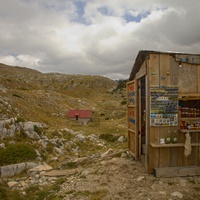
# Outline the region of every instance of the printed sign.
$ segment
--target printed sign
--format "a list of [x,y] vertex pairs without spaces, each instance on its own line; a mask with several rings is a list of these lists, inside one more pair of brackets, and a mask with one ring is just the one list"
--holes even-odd
[[183,63],[181,62],[185,63],[198,64],[200,64],[200,55],[180,55],[182,54],[178,55],[180,54],[176,55],[176,59],[175,57],[176,61]]
[[151,87],[150,90],[151,99],[150,110],[150,125],[153,126],[177,126],[178,124],[178,88],[177,86],[163,87]]
[[128,101],[129,105],[134,105],[135,103],[135,90],[134,83],[131,83],[128,87],[128,99],[129,103]]

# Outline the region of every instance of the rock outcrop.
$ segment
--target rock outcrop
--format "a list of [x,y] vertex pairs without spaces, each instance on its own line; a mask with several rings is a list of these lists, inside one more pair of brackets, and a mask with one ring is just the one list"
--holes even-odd
[[10,177],[11,177],[18,174],[22,173],[22,172],[30,169],[39,165],[39,164],[32,162],[24,162],[26,163],[22,163],[10,165],[0,167],[0,172],[1,178]]

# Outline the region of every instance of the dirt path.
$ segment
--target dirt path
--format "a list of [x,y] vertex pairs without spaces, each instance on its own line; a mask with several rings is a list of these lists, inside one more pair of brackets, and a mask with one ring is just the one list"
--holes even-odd
[[125,158],[118,158],[113,158],[107,159],[105,160],[97,161],[89,165],[80,167],[77,170],[80,172],[66,178],[66,181],[62,184],[61,189],[57,194],[65,200],[118,200],[116,199],[123,200],[127,199],[136,200],[175,200],[179,199],[188,200],[196,200],[200,199],[200,177],[198,176],[193,177],[169,178],[156,178],[152,175],[146,174],[142,165],[140,162]]

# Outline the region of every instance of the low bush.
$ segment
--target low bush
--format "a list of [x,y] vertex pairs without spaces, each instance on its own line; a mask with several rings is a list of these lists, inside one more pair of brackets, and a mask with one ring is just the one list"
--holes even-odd
[[24,129],[20,129],[19,133],[19,137],[23,139],[26,139],[28,137],[27,134],[26,134]]
[[108,133],[103,133],[105,134],[102,134],[98,137],[101,139],[103,139],[109,142],[113,142],[117,141],[118,138],[119,137]]
[[22,117],[17,117],[16,123],[22,122],[26,122],[25,121]]
[[54,151],[53,145],[50,143],[48,143],[46,147],[46,151],[50,154],[53,154],[53,149]]
[[24,200],[24,198],[22,199],[20,194],[19,191],[11,191],[8,187],[2,186],[0,184],[0,199],[3,200]]
[[0,199],[6,199],[7,197],[7,192],[5,188],[1,187],[0,188]]
[[124,99],[122,102],[121,100],[121,105],[126,105],[127,103],[126,99],[125,101]]
[[37,155],[34,149],[34,148],[24,144],[10,144],[4,149],[0,149],[0,166],[11,164],[19,163],[23,162],[32,161],[36,159]]
[[65,169],[73,169],[77,168],[77,163],[75,162],[68,162],[63,165]]
[[42,128],[41,128],[36,125],[34,125],[34,131],[40,135],[41,133],[42,135]]

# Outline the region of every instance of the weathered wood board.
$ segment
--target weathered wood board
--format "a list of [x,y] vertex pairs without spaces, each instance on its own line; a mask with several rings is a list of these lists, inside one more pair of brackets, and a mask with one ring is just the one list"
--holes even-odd
[[168,167],[158,168],[154,168],[154,176],[157,177],[176,177],[187,176],[191,176],[200,175],[200,167],[196,166],[191,166],[187,167]]
[[195,65],[184,64],[186,63],[182,64],[182,67],[179,67],[178,74],[178,78],[179,92],[182,93],[197,93],[198,91],[198,73],[197,66]]

